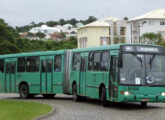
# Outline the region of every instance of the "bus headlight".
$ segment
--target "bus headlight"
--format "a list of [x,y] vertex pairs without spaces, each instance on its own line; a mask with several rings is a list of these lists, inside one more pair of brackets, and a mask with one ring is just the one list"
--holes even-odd
[[160,94],[163,96],[165,96],[165,92],[164,92]]
[[130,95],[131,94],[127,91],[125,91],[124,94],[126,96]]

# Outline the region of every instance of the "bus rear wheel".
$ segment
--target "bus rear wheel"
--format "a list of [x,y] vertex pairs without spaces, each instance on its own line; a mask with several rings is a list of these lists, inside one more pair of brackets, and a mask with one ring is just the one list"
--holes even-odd
[[29,98],[30,94],[29,93],[29,88],[27,84],[22,84],[19,89],[20,97],[24,99],[25,99]]
[[106,92],[106,91],[105,87],[102,87],[101,96],[101,102],[103,107],[107,107]]
[[43,97],[46,98],[52,98],[57,94],[43,94]]
[[74,84],[72,89],[73,91],[73,100],[77,102],[78,100],[79,102],[79,96],[77,94],[77,86],[78,85]]

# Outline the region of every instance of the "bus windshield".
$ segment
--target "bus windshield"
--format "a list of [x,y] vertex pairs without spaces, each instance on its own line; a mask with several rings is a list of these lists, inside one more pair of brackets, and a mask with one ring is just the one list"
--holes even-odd
[[120,82],[121,84],[138,85],[165,85],[165,57],[164,55],[152,54],[153,55],[145,54],[138,54],[133,53],[129,54],[122,54],[123,61],[123,65],[121,69],[120,67]]

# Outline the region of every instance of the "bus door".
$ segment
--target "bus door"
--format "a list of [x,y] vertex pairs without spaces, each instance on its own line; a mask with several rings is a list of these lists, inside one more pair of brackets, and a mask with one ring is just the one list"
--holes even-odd
[[42,58],[41,63],[41,93],[52,93],[53,91],[53,59],[45,59],[43,60]]
[[16,61],[6,61],[5,64],[6,67],[5,72],[5,92],[7,93],[14,92],[12,93],[16,92]]
[[79,91],[80,89],[80,94],[85,95],[86,91],[86,70],[87,58],[85,57],[81,57],[81,61],[80,74],[80,87]]
[[115,101],[117,100],[118,92],[118,82],[117,84],[118,78],[118,66],[117,65],[118,61],[118,57],[116,56],[111,56],[110,65],[110,75],[109,90],[109,94],[110,100]]

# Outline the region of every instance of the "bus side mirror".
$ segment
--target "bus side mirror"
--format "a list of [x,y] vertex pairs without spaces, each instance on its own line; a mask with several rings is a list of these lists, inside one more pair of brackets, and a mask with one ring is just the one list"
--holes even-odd
[[118,68],[122,68],[123,65],[122,54],[119,54],[118,61]]

